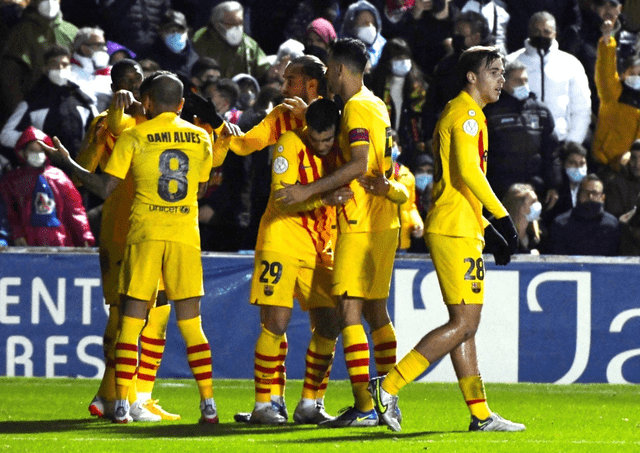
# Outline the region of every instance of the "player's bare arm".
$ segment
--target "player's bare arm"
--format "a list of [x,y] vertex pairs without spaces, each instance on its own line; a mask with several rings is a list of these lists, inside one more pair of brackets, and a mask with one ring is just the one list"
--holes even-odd
[[98,174],[92,173],[80,166],[71,158],[69,153],[57,137],[53,137],[54,147],[50,147],[42,142],[45,152],[54,164],[60,167],[64,167],[70,169],[77,178],[81,180],[85,187],[93,193],[105,199],[111,194],[122,180],[107,173]]
[[275,197],[282,205],[287,206],[304,201],[314,195],[330,191],[346,185],[355,179],[365,174],[367,170],[368,160],[369,144],[356,146],[351,148],[352,159],[336,170],[331,174],[320,179],[310,184],[304,185],[292,185],[279,190],[274,193]]
[[377,170],[373,170],[373,176],[363,175],[358,178],[359,183],[367,193],[377,196],[384,196],[388,198],[395,204],[401,204],[407,201],[409,197],[409,194],[407,188],[399,182],[387,179],[386,176]]

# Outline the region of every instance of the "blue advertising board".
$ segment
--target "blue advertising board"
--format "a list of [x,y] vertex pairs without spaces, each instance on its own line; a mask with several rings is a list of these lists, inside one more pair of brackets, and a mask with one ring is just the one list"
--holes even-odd
[[[527,257],[517,256],[508,267],[495,267],[488,256],[483,317],[477,336],[478,352],[481,371],[486,382],[613,383],[640,383],[640,291],[637,278],[640,261],[636,258],[603,258]],[[107,317],[101,290],[98,258],[95,251],[23,250],[0,253],[0,376],[100,377],[104,369],[102,335]],[[214,377],[251,379],[253,375],[253,347],[260,331],[258,309],[248,303],[253,256],[238,254],[202,254],[206,294],[202,302],[203,327],[212,347]],[[396,260],[389,302],[389,310],[396,328],[399,358],[409,351],[424,334],[446,321],[447,316],[431,261],[425,255],[414,258],[401,257]],[[286,361],[288,377],[298,379],[304,377],[304,357],[311,334],[307,315],[296,306],[288,331],[289,353]],[[184,345],[172,314],[165,354],[159,372],[160,377],[190,377]],[[446,358],[430,368],[421,381],[456,382],[450,359]],[[347,375],[339,344],[331,378],[346,379]]]

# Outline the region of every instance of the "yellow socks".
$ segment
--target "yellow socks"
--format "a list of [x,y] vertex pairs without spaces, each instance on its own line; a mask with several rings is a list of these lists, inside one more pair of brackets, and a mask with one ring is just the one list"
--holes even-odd
[[138,361],[138,349],[137,345],[139,336],[145,324],[145,320],[126,316],[122,316],[121,330],[116,345],[116,366],[115,370],[116,382],[116,399],[121,400],[127,399],[127,397],[132,380],[135,375]]
[[201,320],[201,316],[188,319],[177,321],[178,326],[185,341],[187,348],[187,358],[191,369],[199,389],[201,400],[207,399],[213,397],[212,375],[212,364],[210,347],[207,339],[202,329]]
[[395,332],[393,325],[390,323],[372,332],[371,334],[374,345],[374,357],[378,376],[384,376],[396,365],[396,352],[397,344]]
[[286,343],[283,336],[272,333],[263,326],[255,347],[254,370],[255,400],[258,403],[267,403],[271,401],[272,383],[277,368],[281,363],[280,359],[282,343]]
[[288,351],[288,343],[286,333],[281,338],[277,360],[278,362],[275,368],[275,372],[273,376],[271,388],[271,394],[279,404],[283,404],[282,401],[284,397],[286,382],[286,369],[285,362]]
[[400,389],[414,380],[427,369],[430,364],[427,359],[414,349],[412,349],[386,376],[381,385],[384,390],[393,395],[397,395]]
[[[328,371],[332,362],[335,350],[335,345],[336,341],[327,339],[314,332],[311,339],[306,355],[305,365],[305,374],[302,394],[302,398],[317,400],[318,393],[323,382],[328,376]],[[325,392],[323,390],[321,398],[323,397]],[[326,382],[324,387],[326,390]]]
[[368,390],[369,374],[369,362],[370,358],[367,337],[362,325],[352,325],[343,329],[342,333],[343,337],[344,354],[355,400],[355,407],[360,411],[367,412],[373,409],[373,402],[370,394]]
[[171,309],[169,304],[153,308],[149,312],[148,321],[140,336],[140,361],[138,375],[137,389],[139,393],[148,394],[150,399],[153,388],[157,372],[164,352],[166,341],[166,331]]
[[490,416],[491,412],[486,401],[486,394],[481,376],[467,376],[459,379],[459,385],[466,403],[472,415],[483,421]]

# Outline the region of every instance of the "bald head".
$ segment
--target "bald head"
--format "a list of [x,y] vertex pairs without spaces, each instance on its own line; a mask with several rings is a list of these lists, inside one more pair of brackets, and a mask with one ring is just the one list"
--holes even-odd
[[165,72],[158,72],[148,77],[142,84],[140,88],[140,94],[143,99],[146,97],[160,113],[170,111],[174,112],[180,109],[183,98],[183,84],[173,73]]

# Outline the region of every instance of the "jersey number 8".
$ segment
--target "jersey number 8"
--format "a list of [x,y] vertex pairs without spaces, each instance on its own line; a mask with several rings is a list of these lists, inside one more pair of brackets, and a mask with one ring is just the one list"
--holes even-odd
[[159,160],[159,168],[161,175],[158,180],[158,185],[157,194],[165,201],[170,202],[174,202],[182,200],[187,196],[188,186],[187,174],[189,169],[189,158],[183,151],[176,149],[168,149],[161,154]]

